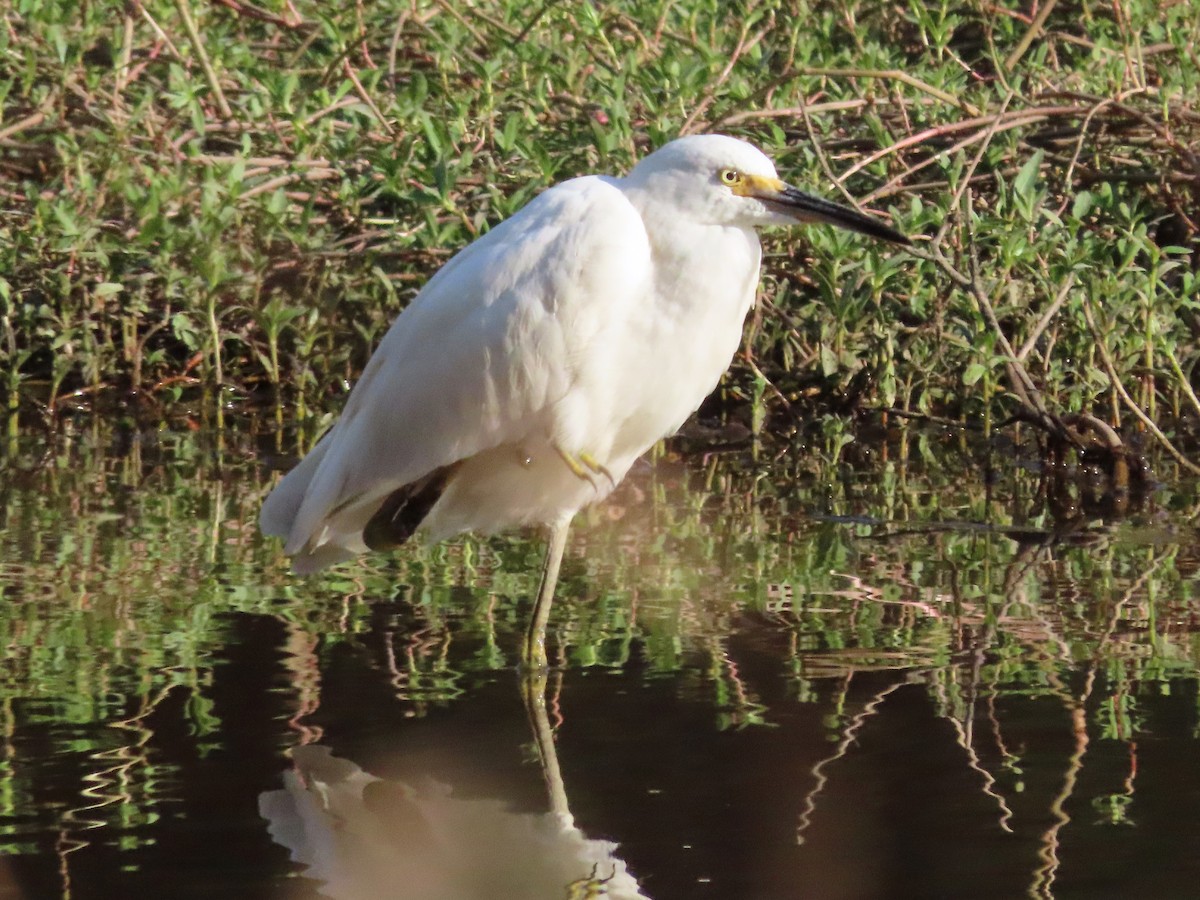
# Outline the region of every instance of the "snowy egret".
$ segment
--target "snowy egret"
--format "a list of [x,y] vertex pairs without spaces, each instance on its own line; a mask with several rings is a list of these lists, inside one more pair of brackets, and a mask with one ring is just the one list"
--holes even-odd
[[577,510],[608,496],[643,452],[678,429],[716,386],[740,344],[745,317],[754,304],[761,257],[758,227],[821,221],[896,243],[907,244],[907,237],[869,216],[803,192],[780,181],[768,156],[744,141],[719,134],[677,138],[641,160],[626,177],[585,176],[554,186],[460,252],[438,271],[396,320],[369,362],[336,424],[268,496],[260,517],[264,533],[282,536],[297,573],[311,572],[365,551],[397,547],[419,529],[432,541],[466,531],[487,533],[522,525],[548,525],[549,541],[525,644],[524,662],[536,670],[546,667],[545,630],[570,523]]

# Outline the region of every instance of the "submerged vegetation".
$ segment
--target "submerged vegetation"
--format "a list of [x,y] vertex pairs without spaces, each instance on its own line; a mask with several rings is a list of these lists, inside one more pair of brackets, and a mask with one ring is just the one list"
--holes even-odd
[[[972,780],[944,796],[983,800],[990,824],[1037,854],[1031,896],[1052,896],[1067,828],[1101,848],[1077,877],[1095,888],[1094,861],[1135,859],[1113,881],[1185,869],[1195,840],[1193,768],[1200,676],[1196,480],[1200,322],[1195,202],[1200,174],[1200,21],[1190,3],[1041,1],[1019,11],[984,2],[612,2],[523,4],[508,0],[320,4],[309,0],[139,0],[78,5],[12,0],[0,11],[0,409],[8,426],[0,444],[0,732],[0,857],[54,859],[54,878],[96,868],[132,874],[160,847],[171,890],[226,863],[180,853],[169,837],[184,830],[224,857],[239,842],[213,827],[208,798],[245,799],[275,780],[286,748],[333,735],[348,743],[440,719],[511,675],[538,570],[538,549],[519,536],[461,540],[368,557],[297,580],[255,524],[276,456],[286,461],[333,413],[388,324],[449,255],[554,182],[584,172],[616,172],[680,132],[725,131],[759,142],[790,181],[886,215],[917,242],[903,252],[820,227],[768,235],[762,303],[725,385],[673,447],[704,453],[638,468],[606,504],[579,517],[554,611],[552,704],[569,778],[605,772],[643,689],[656,692],[650,723],[692,705],[661,757],[689,783],[667,802],[701,796],[702,782],[743,789],[734,769],[689,766],[686,745],[711,733],[763,742],[814,710],[813,742],[782,741],[768,791],[805,793],[788,812],[790,847],[818,837],[844,763],[869,744],[889,696],[919,696],[934,729],[899,721],[923,757],[946,741]],[[740,832],[765,814],[741,795],[717,817]],[[606,729],[599,753],[573,755],[582,719]],[[1140,452],[1157,444],[1156,485],[1139,490]],[[1068,485],[1046,461],[1101,461]],[[600,680],[621,708],[599,714],[586,689]],[[265,842],[252,804],[235,824]],[[903,809],[904,833],[941,848]],[[654,842],[689,847],[682,832],[663,830]],[[870,862],[841,843],[827,857]],[[86,895],[82,876],[60,896]],[[605,785],[584,799],[622,797]]]
[[[1043,848],[1037,871],[1052,878],[1063,825],[1112,852],[1135,838],[1190,860],[1194,800],[1160,752],[1166,745],[1193,759],[1200,659],[1195,523],[1200,513],[1194,482],[1137,498],[1120,521],[1107,525],[1057,508],[1036,471],[1011,466],[995,479],[963,480],[964,453],[916,432],[908,460],[809,468],[820,454],[793,462],[717,459],[706,471],[665,463],[635,472],[608,504],[580,517],[552,625],[556,677],[553,706],[574,788],[590,787],[628,740],[644,770],[662,764],[687,776],[690,810],[704,807],[698,782],[742,775],[721,766],[736,735],[764,742],[813,710],[812,741],[783,740],[770,788],[805,795],[788,813],[796,845],[826,832],[834,784],[855,778],[844,760],[874,745],[888,695],[899,688],[923,699],[929,720],[904,724],[922,756],[950,743],[955,769],[971,767],[953,802],[984,805],[989,841],[1013,834],[1014,846]],[[246,847],[264,839],[251,800],[278,775],[284,749],[323,738],[352,743],[356,729],[411,749],[412,722],[444,722],[474,698],[507,695],[538,570],[537,546],[519,538],[470,539],[364,558],[313,578],[296,579],[254,524],[268,475],[252,458],[270,436],[231,428],[221,436],[166,430],[125,440],[95,420],[66,422],[50,444],[35,434],[19,438],[0,488],[0,639],[7,651],[0,669],[0,851],[7,857],[40,856],[84,883],[90,865],[112,872],[110,844],[153,872],[159,842],[172,880],[227,863],[177,853],[171,837],[188,828],[212,839],[178,811],[190,794],[212,795],[225,767],[253,773],[229,799]],[[692,710],[679,732],[645,724],[636,683],[657,694],[656,720]],[[720,732],[725,750],[685,766],[688,743]],[[605,735],[593,757],[578,742],[590,725]],[[522,739],[523,712],[513,692],[515,722],[504,739]],[[1178,797],[1182,812],[1155,826],[1153,815]],[[673,733],[661,760],[642,744]],[[882,777],[894,763],[879,755],[868,770]],[[1136,836],[1110,828],[1149,822]],[[1090,858],[1064,843],[1063,859]]]
[[69,6],[14,0],[0,16],[0,391],[14,420],[52,419],[68,408],[123,405],[139,421],[198,409],[217,418],[231,401],[276,399],[302,421],[332,410],[389,322],[446,256],[557,180],[589,171],[623,171],[649,149],[683,132],[726,131],[758,141],[790,180],[888,213],[919,245],[902,253],[822,228],[770,236],[763,299],[721,407],[784,432],[805,413],[880,411],[947,418],[987,429],[1015,420],[1032,423],[1053,447],[1125,449],[1131,426],[1164,442],[1190,436],[1200,412],[1193,386],[1200,353],[1194,204],[1200,173],[1199,22],[1190,3],[1042,1],[1031,14],[988,3],[748,2],[735,14],[726,2],[529,4],[506,1],[375,4],[162,0]]

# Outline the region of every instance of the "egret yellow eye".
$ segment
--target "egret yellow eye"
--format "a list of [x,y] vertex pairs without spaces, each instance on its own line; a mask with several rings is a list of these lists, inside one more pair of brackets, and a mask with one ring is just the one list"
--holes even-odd
[[722,183],[729,186],[735,186],[743,182],[743,175],[735,169],[722,169],[719,173],[719,177]]

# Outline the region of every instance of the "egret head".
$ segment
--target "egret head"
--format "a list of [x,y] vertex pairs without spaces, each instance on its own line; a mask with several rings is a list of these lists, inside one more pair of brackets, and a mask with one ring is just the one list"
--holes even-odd
[[670,203],[679,213],[701,223],[745,227],[807,223],[826,223],[896,243],[909,244],[908,238],[875,218],[792,187],[778,178],[773,162],[757,148],[744,141],[724,135],[692,135],[672,141],[643,159],[630,173],[625,182],[632,188],[654,197],[656,201]]

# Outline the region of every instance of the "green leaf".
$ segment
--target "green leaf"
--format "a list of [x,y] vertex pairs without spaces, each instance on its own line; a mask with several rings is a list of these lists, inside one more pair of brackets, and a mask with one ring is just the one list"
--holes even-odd
[[1013,189],[1015,194],[1021,197],[1027,197],[1031,195],[1044,158],[1044,152],[1039,150],[1023,165],[1013,183]]
[[821,366],[823,375],[827,377],[832,375],[838,371],[838,360],[836,355],[828,344],[823,342],[820,348],[820,354]]
[[988,371],[987,367],[979,363],[971,363],[966,368],[962,377],[963,384],[969,386],[976,384]]
[[1097,199],[1091,192],[1085,191],[1081,191],[1075,198],[1072,208],[1072,216],[1077,219],[1084,219],[1096,205]]

